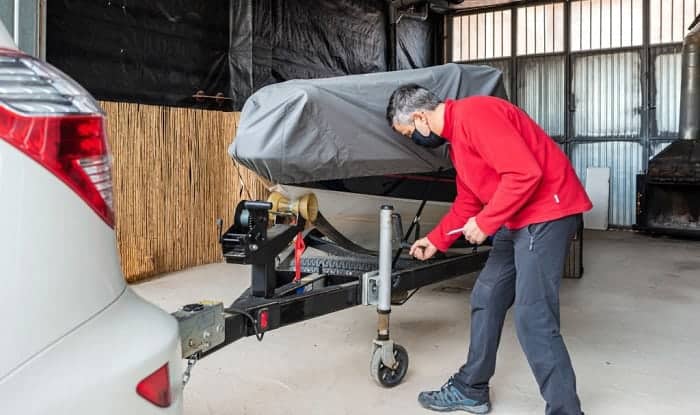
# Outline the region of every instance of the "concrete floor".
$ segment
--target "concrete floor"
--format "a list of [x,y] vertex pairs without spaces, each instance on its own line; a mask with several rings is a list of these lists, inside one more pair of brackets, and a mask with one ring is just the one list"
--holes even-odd
[[[268,333],[262,343],[248,337],[199,362],[185,391],[187,415],[214,414],[425,414],[415,401],[420,390],[439,387],[465,359],[467,350],[469,295],[475,277],[471,276],[424,288],[407,305],[395,308],[392,318],[392,336],[409,350],[410,368],[404,383],[391,391],[377,387],[368,375],[370,343],[375,333],[375,310],[359,307]],[[699,414],[700,406],[700,243],[642,236],[627,232],[587,233],[585,241],[585,277],[581,280],[564,280],[561,293],[563,332],[578,375],[579,393],[586,412],[590,414]],[[192,300],[219,299],[228,302],[248,286],[248,269],[241,266],[215,264],[174,274],[133,287],[143,296],[170,311]],[[493,414],[523,415],[542,414],[544,405],[516,338],[510,315],[503,332],[496,377],[492,381]]]

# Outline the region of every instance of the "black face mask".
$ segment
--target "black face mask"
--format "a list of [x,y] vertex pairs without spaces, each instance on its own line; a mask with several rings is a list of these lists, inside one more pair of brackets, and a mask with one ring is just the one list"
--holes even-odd
[[445,139],[431,131],[429,135],[425,136],[421,133],[420,133],[416,127],[411,137],[413,142],[421,146],[428,148],[436,148],[440,146],[445,143]]

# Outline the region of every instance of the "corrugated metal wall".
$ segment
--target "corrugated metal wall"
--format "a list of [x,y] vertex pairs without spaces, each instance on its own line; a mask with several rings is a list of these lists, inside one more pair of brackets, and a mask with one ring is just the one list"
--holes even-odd
[[507,93],[509,97],[513,97],[513,93],[511,87],[511,64],[510,60],[500,60],[496,61],[492,61],[484,64],[488,64],[488,65],[496,68],[502,71],[503,75],[504,85]]
[[[620,226],[632,226],[636,220],[636,176],[645,170],[650,159],[678,137],[678,109],[680,101],[681,42],[688,26],[700,8],[700,0],[571,0],[568,31],[549,30],[545,36],[540,33],[543,27],[561,28],[567,9],[562,1],[552,1],[549,5],[525,6],[503,6],[511,11],[513,31],[518,34],[514,55],[503,57],[496,66],[508,70],[507,74],[515,83],[515,102],[532,116],[567,151],[580,178],[585,184],[587,167],[610,167],[611,176],[609,224]],[[571,78],[567,80],[566,61],[571,61],[570,71]],[[550,38],[538,48],[536,39]],[[643,27],[646,12],[649,17],[649,27]],[[566,96],[571,98],[570,108],[566,108]],[[569,33],[567,46],[564,32]],[[461,52],[460,57],[469,55]]]
[[614,225],[629,226],[635,224],[636,200],[636,176],[643,171],[644,148],[642,142],[642,82],[641,57],[638,51],[575,56],[573,62],[573,89],[574,105],[573,130],[574,142],[569,149],[570,157],[581,180],[585,183],[587,167],[609,167],[611,179],[609,209],[609,222]]
[[650,145],[650,152],[649,157],[651,158],[657,155],[672,143],[672,141],[653,141]]
[[670,50],[667,48],[652,54],[653,66],[655,70],[652,96],[655,96],[656,106],[650,133],[654,137],[675,138],[678,133],[679,120],[678,115],[678,107],[680,100],[681,72],[681,53],[673,48]]
[[630,138],[640,138],[641,134],[642,93],[641,58],[639,52],[625,52],[583,56],[578,56],[574,59],[573,70],[573,90],[575,114],[574,119],[574,138],[579,139],[593,138],[597,139]]
[[636,201],[636,175],[643,170],[643,145],[639,143],[630,141],[600,141],[602,142],[584,143],[579,142],[571,144],[570,155],[573,164],[581,179],[585,184],[586,178],[586,171],[588,167],[609,167],[611,184],[610,189],[609,222],[615,225],[628,226],[635,223]]
[[682,45],[677,45],[651,47],[650,60],[653,81],[650,86],[650,92],[651,108],[649,134],[649,158],[654,157],[678,137],[681,75],[681,60]]
[[555,139],[562,141],[565,137],[565,56],[541,56],[537,57],[523,58],[518,59],[517,94],[517,103],[523,109],[546,131]]

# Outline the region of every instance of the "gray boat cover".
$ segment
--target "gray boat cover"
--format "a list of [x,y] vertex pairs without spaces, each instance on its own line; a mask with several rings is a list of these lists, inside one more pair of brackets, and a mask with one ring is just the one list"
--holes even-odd
[[430,89],[442,98],[459,98],[475,95],[493,95],[506,98],[501,71],[487,66],[448,64],[429,68],[318,79],[289,81],[264,87],[251,96],[244,105],[235,139],[228,150],[233,158],[259,175],[275,183],[288,184],[378,175],[434,172],[451,167],[446,145],[434,150],[422,148],[391,129],[386,119],[386,107],[391,94],[398,86],[408,83],[415,83]]

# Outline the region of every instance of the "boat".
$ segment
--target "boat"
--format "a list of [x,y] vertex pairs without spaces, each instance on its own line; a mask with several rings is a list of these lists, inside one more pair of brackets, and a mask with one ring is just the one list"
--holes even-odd
[[402,84],[417,84],[427,88],[443,99],[456,99],[477,95],[506,96],[501,72],[493,67],[452,63],[427,68],[309,80],[294,80],[267,86],[254,93],[246,102],[242,110],[239,127],[229,152],[233,159],[274,185],[276,189],[294,199],[311,191],[315,194],[324,217],[349,240],[368,249],[376,249],[378,212],[382,205],[392,205],[405,221],[412,221],[421,206],[419,236],[433,228],[448,209],[455,196],[454,171],[448,156],[449,144],[433,149],[423,148],[392,130],[386,119],[386,107],[392,92]]

